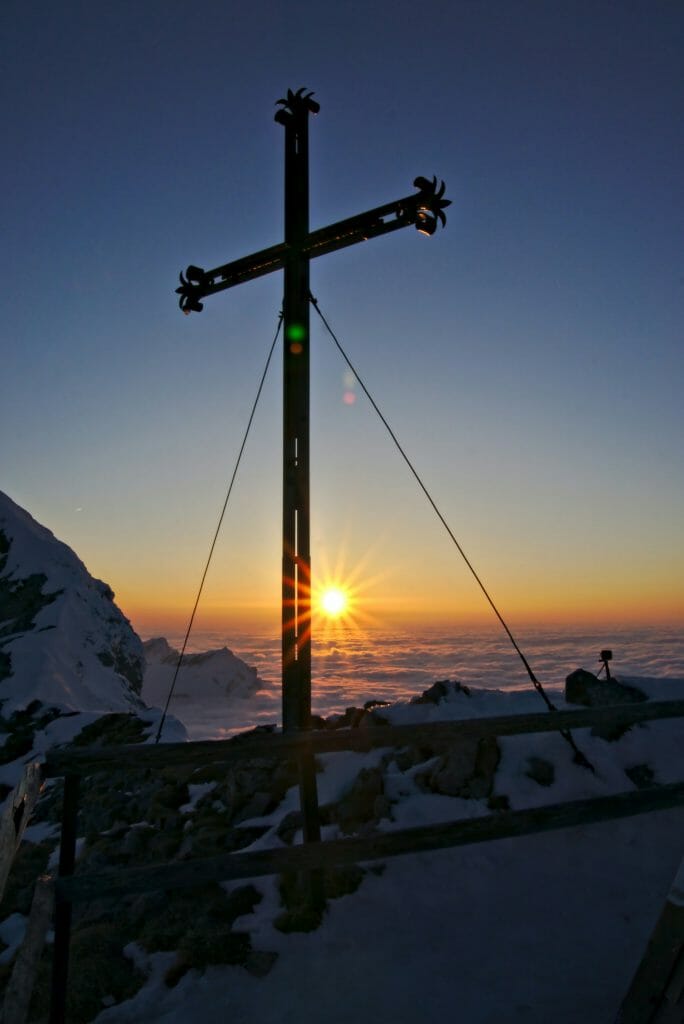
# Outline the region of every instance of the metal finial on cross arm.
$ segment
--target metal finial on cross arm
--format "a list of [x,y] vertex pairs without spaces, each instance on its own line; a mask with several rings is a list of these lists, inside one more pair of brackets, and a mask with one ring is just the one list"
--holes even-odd
[[311,92],[301,88],[277,101],[276,121],[285,127],[285,221],[284,242],[207,271],[192,264],[180,277],[179,304],[184,313],[201,312],[205,297],[276,270],[284,270],[284,345],[282,655],[283,727],[285,731],[309,729],[311,719],[311,579],[309,501],[309,316],[310,312],[309,261],[314,258],[410,225],[426,235],[434,234],[439,224],[446,225],[444,183],[421,176],[413,180],[417,192],[312,232],[309,227],[308,117],[320,109]]

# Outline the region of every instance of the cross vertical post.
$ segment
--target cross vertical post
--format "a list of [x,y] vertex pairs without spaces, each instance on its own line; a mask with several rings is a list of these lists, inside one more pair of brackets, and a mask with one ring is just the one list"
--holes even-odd
[[[283,440],[282,649],[282,719],[284,732],[310,729],[311,722],[311,572],[310,539],[310,345],[309,258],[303,249],[309,233],[309,190],[308,117],[320,108],[308,95],[290,93],[275,118],[285,126],[285,209],[284,240],[288,250],[284,265],[283,325],[284,330],[283,381]],[[299,786],[304,838],[308,842],[321,841],[314,757],[304,750],[299,759]],[[308,883],[312,905],[322,905],[323,881],[318,873],[313,874]]]
[[309,259],[302,249],[309,232],[308,116],[319,108],[309,96],[294,95],[276,117],[285,127],[285,241],[288,251],[284,266],[283,451],[282,669],[282,704],[283,728],[286,732],[310,728],[311,715],[311,571],[310,548],[310,431],[309,414],[310,392],[310,342]]

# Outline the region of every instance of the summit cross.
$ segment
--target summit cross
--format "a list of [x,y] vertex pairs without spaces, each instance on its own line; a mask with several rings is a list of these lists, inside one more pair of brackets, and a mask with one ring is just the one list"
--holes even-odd
[[310,365],[310,314],[309,261],[314,258],[410,225],[431,236],[446,219],[443,209],[451,203],[444,197],[445,184],[419,176],[414,180],[415,193],[312,232],[309,228],[309,183],[308,118],[320,109],[312,94],[302,88],[277,101],[275,120],[285,128],[285,226],[283,242],[207,271],[191,264],[181,276],[179,306],[184,313],[201,312],[204,298],[252,279],[282,269],[284,273],[283,478],[282,593],[282,710],[283,730],[289,732],[311,728],[311,601],[309,427]]

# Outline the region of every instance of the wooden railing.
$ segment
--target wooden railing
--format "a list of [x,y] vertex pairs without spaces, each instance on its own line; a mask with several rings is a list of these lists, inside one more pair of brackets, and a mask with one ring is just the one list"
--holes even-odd
[[502,716],[411,725],[376,726],[286,734],[253,734],[222,741],[55,751],[49,753],[43,770],[46,777],[64,777],[64,797],[59,869],[56,891],[52,1002],[50,1024],[63,1024],[65,1017],[71,910],[74,903],[138,892],[194,886],[213,880],[244,878],[290,871],[313,872],[335,866],[521,835],[630,816],[684,804],[684,782],[522,811],[498,811],[483,817],[284,848],[229,854],[174,863],[74,875],[79,789],[79,780],[115,764],[133,769],[190,765],[231,764],[253,757],[298,758],[338,751],[360,751],[411,744],[444,746],[465,739],[584,728],[617,728],[657,719],[684,717],[684,701],[676,700],[511,716]]

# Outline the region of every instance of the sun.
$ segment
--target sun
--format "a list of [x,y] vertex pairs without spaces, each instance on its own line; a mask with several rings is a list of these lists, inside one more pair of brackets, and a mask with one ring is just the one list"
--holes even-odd
[[310,592],[310,610],[316,635],[324,644],[330,642],[339,643],[342,637],[362,630],[376,623],[371,610],[374,602],[368,592],[374,587],[381,577],[367,574],[368,554],[358,559],[350,569],[346,564],[344,551],[340,551],[332,565],[325,550],[316,552],[316,562],[322,566],[312,581]]
[[343,615],[347,609],[349,603],[347,594],[340,587],[328,587],[322,591],[320,598],[320,606],[322,611],[327,617],[335,619]]

